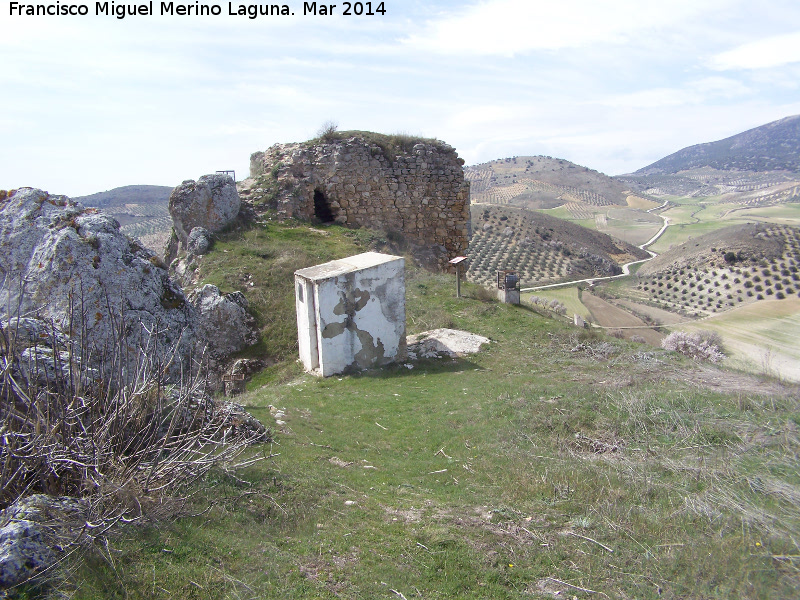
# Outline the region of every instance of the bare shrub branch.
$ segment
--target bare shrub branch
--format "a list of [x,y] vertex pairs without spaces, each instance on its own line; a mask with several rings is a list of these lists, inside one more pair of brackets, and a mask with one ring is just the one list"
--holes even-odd
[[81,497],[89,501],[91,517],[84,529],[93,536],[120,521],[140,518],[148,506],[182,490],[215,467],[231,469],[265,457],[261,454],[236,463],[253,443],[271,441],[271,432],[234,403],[213,401],[206,393],[201,357],[195,357],[190,365],[182,365],[181,383],[168,385],[166,375],[176,354],[156,351],[164,334],[156,327],[144,333],[141,348],[131,348],[125,343],[126,315],[113,311],[113,341],[104,348],[90,347],[86,341],[84,313],[76,301],[69,316],[68,336],[51,323],[31,316],[7,316],[0,325],[0,507],[6,507],[19,497],[32,493]]

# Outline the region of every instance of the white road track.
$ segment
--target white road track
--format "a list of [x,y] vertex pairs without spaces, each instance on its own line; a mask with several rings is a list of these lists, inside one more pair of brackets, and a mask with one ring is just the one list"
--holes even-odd
[[[659,231],[649,240],[638,247],[649,252],[651,256],[649,258],[630,262],[623,265],[621,274],[613,276],[595,277],[552,284],[521,289],[520,292],[530,292],[561,287],[570,286],[579,283],[591,283],[619,278],[630,275],[630,266],[647,262],[659,255],[652,251],[646,248],[655,243],[663,234],[669,226],[669,218],[657,214],[664,221],[663,225]],[[661,205],[647,211],[650,212],[661,210],[667,206],[668,200]]]

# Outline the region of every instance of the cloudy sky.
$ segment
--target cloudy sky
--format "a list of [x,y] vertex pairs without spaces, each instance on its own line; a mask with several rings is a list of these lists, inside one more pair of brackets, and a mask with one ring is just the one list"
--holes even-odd
[[0,72],[0,189],[31,185],[73,197],[130,184],[173,185],[215,170],[235,169],[239,178],[247,173],[250,154],[278,142],[302,141],[314,136],[326,120],[336,122],[340,128],[432,136],[452,144],[469,165],[512,155],[551,154],[613,175],[633,171],[687,145],[716,140],[800,111],[800,3],[795,0],[662,0],[654,3],[637,0],[385,0],[385,15],[343,16],[344,3],[337,4],[333,16],[303,16],[303,2],[287,1],[295,16],[229,17],[228,2],[219,2],[221,16],[161,16],[157,0],[153,16],[95,16],[95,2],[87,3],[89,16],[11,16],[11,2],[1,1]]

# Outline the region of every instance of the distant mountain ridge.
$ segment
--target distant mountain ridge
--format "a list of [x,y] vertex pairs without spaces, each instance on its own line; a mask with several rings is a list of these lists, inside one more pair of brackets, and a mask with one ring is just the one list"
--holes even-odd
[[636,175],[673,174],[688,170],[706,167],[724,171],[749,171],[754,172],[777,171],[800,172],[800,115],[794,115],[749,130],[718,141],[694,145],[683,149],[659,160],[635,172]]
[[86,206],[102,208],[116,208],[128,204],[156,204],[166,206],[173,188],[166,186],[144,185],[129,185],[85,196],[74,197],[73,200],[80,202]]

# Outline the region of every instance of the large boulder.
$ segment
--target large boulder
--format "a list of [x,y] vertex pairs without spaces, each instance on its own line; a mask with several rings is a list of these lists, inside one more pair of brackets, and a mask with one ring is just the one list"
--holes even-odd
[[171,360],[173,374],[185,370],[196,341],[195,312],[179,286],[171,280],[163,263],[156,255],[120,232],[120,225],[116,220],[94,209],[87,209],[63,196],[56,196],[37,189],[24,188],[0,197],[0,313],[5,319],[33,315],[45,319],[80,342],[95,360],[101,359],[113,348],[125,351],[132,361],[139,360],[143,348],[148,357],[165,363]]
[[191,231],[198,226],[212,233],[220,232],[237,217],[240,207],[240,199],[234,181],[230,176],[222,174],[203,175],[198,181],[190,180],[185,181],[175,188],[169,197],[169,209],[173,222],[173,226],[182,250],[187,251]]

